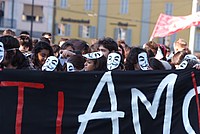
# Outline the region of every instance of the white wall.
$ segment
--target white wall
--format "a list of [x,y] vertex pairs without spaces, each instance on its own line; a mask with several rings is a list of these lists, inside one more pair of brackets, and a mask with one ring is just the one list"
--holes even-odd
[[[43,7],[43,21],[42,23],[36,22],[33,23],[33,32],[52,32],[53,10],[53,0],[34,0],[34,5],[42,5]],[[15,2],[15,8],[14,17],[17,21],[17,29],[20,30],[25,30],[30,31],[31,23],[30,21],[24,21],[22,20],[23,6],[25,4],[32,4],[32,0],[14,0]]]

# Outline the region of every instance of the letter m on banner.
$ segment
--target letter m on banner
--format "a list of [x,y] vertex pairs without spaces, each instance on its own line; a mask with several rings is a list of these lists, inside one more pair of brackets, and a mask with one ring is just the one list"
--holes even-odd
[[173,95],[174,85],[176,81],[177,77],[177,75],[175,74],[169,74],[162,80],[158,87],[154,96],[152,104],[148,101],[145,95],[139,90],[135,88],[133,88],[131,89],[132,95],[131,106],[132,104],[133,123],[136,134],[141,134],[141,129],[139,119],[138,103],[138,99],[140,99],[142,103],[143,103],[153,119],[155,119],[157,115],[158,108],[161,96],[166,86],[167,86],[166,101],[165,108],[165,112],[163,128],[163,134],[170,134],[171,121],[172,115],[173,99]]

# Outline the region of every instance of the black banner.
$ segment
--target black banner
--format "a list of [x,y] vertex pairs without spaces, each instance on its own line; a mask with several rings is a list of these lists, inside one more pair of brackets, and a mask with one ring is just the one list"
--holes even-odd
[[199,133],[198,122],[198,113],[193,80],[190,72],[194,72],[198,91],[200,94],[200,71],[194,70],[164,71],[146,71],[104,72],[80,72],[74,73],[29,71],[18,70],[4,70],[0,72],[0,134],[84,134],[150,134],[188,134]]

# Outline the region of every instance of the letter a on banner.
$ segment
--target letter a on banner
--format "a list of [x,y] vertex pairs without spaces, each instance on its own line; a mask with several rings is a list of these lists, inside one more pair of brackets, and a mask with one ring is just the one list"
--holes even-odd
[[[78,121],[82,123],[81,124],[79,128],[77,133],[79,134],[83,134],[86,128],[87,124],[89,120],[104,119],[110,118],[112,121],[112,133],[115,134],[119,134],[119,117],[122,118],[124,117],[124,112],[120,111],[117,111],[117,100],[115,92],[114,86],[111,75],[111,72],[109,71],[104,74],[97,86],[92,97],[88,106],[84,114],[80,115],[79,114]],[[97,112],[91,113],[98,98],[103,88],[106,83],[107,83],[110,100],[111,106],[111,111],[109,112]]]

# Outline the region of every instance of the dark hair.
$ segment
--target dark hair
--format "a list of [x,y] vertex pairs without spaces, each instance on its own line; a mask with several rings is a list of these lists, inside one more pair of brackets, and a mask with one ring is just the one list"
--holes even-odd
[[59,52],[60,50],[60,46],[56,44],[55,44],[51,46],[53,51],[53,53]]
[[70,48],[71,46],[73,50],[75,50],[73,44],[68,42],[66,42],[62,44],[61,49],[61,50],[65,50],[66,48],[70,46]]
[[29,32],[25,31],[21,31],[20,35],[25,34],[26,35],[30,35]]
[[47,36],[51,36],[53,35],[49,32],[44,32],[43,31],[42,36],[49,35]]
[[132,47],[126,59],[126,61],[125,66],[126,70],[135,70],[134,65],[135,64],[139,63],[138,62],[138,54],[142,52],[147,52],[143,49],[138,47],[134,47],[133,49]]
[[117,41],[115,41],[111,38],[110,37],[106,37],[106,38],[99,39],[98,43],[100,47],[102,45],[104,47],[110,51],[108,52],[116,51],[114,52],[118,51],[118,44],[115,42]]
[[53,49],[52,48],[47,42],[43,41],[39,41],[39,42],[35,44],[35,46],[32,51],[32,61],[35,66],[39,66],[39,64],[37,54],[43,49],[49,50],[49,56],[53,56],[54,54],[53,53]]
[[101,57],[92,61],[94,61],[95,68],[94,71],[106,71],[107,69],[107,58],[104,56]]
[[174,65],[179,65],[182,61],[184,58],[186,54],[187,56],[187,52],[183,51],[177,51],[179,52],[175,53],[171,59],[171,64]]
[[91,52],[97,52],[99,47],[99,44],[97,43],[95,43],[91,45],[90,48]]
[[70,56],[70,59],[69,57],[68,62],[72,63],[75,69],[80,70],[82,70],[84,68],[85,58],[81,55],[72,55],[74,56]]
[[3,31],[3,35],[7,35],[16,36],[15,32],[14,31],[10,29],[7,29]]
[[33,47],[31,38],[27,36],[21,35],[19,37],[19,41],[20,45],[27,47],[29,47],[29,50],[27,51],[31,51]]
[[49,39],[44,37],[40,37],[40,41],[43,41],[48,43],[49,44],[50,44],[50,40]]
[[9,35],[0,37],[0,43],[1,41],[4,45],[4,46],[5,51],[7,51],[5,58],[5,59],[9,62],[3,65],[4,66],[8,66],[6,65],[10,63],[13,66],[18,68],[15,69],[26,69],[30,66],[28,61],[24,55],[19,51],[19,43],[17,39],[12,36],[7,36]]
[[[60,46],[56,44],[55,44],[51,46],[53,51],[54,55],[55,56],[58,58],[59,56]],[[56,53],[59,55],[55,55]]]
[[74,48],[76,51],[80,51],[82,53],[80,54],[85,54],[90,52],[90,49],[88,44],[86,44],[88,43],[84,41],[79,39],[69,39],[69,40],[65,42],[66,44],[66,42],[69,43],[73,44]]
[[68,38],[61,38],[58,42],[58,46],[62,40],[63,41],[65,42],[69,40]]
[[160,61],[157,59],[153,57],[151,57],[150,59],[149,57],[149,61],[150,67],[154,70],[165,70],[165,68],[161,61]]
[[124,60],[125,56],[125,51],[122,45],[119,45],[119,46],[122,50],[122,54],[121,55]]

